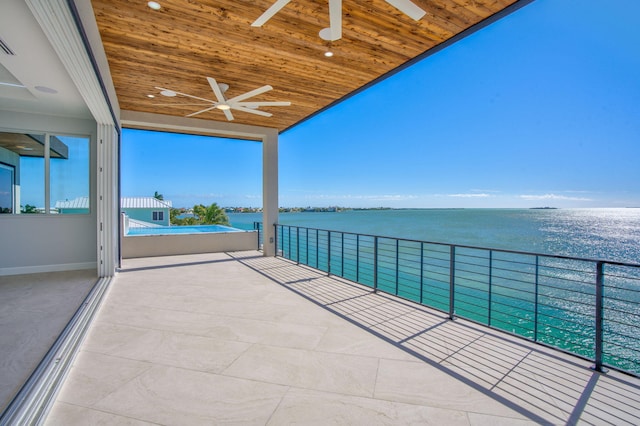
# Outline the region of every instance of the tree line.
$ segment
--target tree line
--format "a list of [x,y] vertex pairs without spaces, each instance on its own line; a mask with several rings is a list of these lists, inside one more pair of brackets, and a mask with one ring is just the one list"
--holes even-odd
[[192,215],[187,216],[180,218],[179,216],[189,213],[186,209],[171,208],[170,213],[170,223],[173,225],[211,225],[216,224],[229,226],[230,224],[228,217],[225,211],[215,203],[208,206],[202,204],[194,205],[191,211]]
[[[185,226],[192,225],[230,225],[228,217],[224,209],[218,206],[216,202],[208,206],[201,204],[194,205],[191,211],[192,215],[181,218],[177,217],[185,214],[189,214],[189,210],[182,208],[180,209],[176,208],[170,208],[170,221],[171,225]],[[156,190],[153,197],[159,200],[164,200],[163,195]]]

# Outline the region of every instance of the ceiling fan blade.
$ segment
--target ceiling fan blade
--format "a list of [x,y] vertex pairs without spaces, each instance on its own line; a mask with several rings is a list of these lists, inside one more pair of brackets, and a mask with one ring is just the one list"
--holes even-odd
[[330,27],[322,29],[319,33],[320,38],[324,40],[331,41],[339,40],[342,36],[342,0],[329,0]]
[[226,101],[224,96],[216,80],[210,77],[206,77],[218,101],[218,103],[225,103]]
[[189,114],[185,116],[187,117],[192,117],[211,110],[217,108],[214,106],[208,108]]
[[263,116],[267,117],[271,117],[272,115],[273,114],[267,112],[255,109],[251,109],[243,106],[234,106],[234,109],[237,110],[245,112]]
[[252,108],[252,107],[269,106],[290,106],[292,102],[282,101],[266,101],[262,102],[258,101],[260,102],[240,102],[235,104],[238,106]]
[[230,109],[226,109],[228,110],[223,110],[223,112],[225,115],[228,121],[233,121],[234,119],[234,118],[233,114],[232,114]]
[[342,36],[342,0],[329,0],[330,29],[331,35],[331,41],[339,40]]
[[212,102],[209,102],[205,103],[154,103],[150,105],[157,106],[198,106],[211,105]]
[[269,91],[273,89],[271,85],[266,85],[240,95],[235,97],[227,100],[227,103],[236,103],[241,101],[263,93]]
[[396,8],[416,21],[421,19],[426,13],[424,10],[419,7],[409,0],[386,0],[386,2],[390,4]]
[[173,90],[160,87],[154,87],[157,89],[161,91],[169,91],[179,95],[191,98],[196,99],[210,103],[215,103],[216,101],[195,96],[179,92]]
[[257,19],[250,26],[259,27],[265,23],[279,11],[291,1],[289,0],[278,0],[269,8]]

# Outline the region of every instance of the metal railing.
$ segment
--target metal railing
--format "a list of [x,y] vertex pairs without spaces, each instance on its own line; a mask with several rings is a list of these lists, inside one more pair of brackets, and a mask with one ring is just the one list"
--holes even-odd
[[331,274],[371,287],[373,291],[389,293],[447,313],[450,319],[463,318],[592,360],[596,370],[603,371],[604,367],[614,368],[634,375],[640,375],[640,264],[598,260],[394,238],[275,224],[277,255]]

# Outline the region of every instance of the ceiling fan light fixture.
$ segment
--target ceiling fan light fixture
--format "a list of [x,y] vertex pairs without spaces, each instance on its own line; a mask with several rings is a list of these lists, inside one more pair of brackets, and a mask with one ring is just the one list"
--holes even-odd
[[214,107],[220,110],[228,110],[232,108],[227,104],[223,104],[218,104]]
[[162,95],[168,97],[174,97],[176,96],[176,92],[169,90],[163,90],[159,93]]
[[148,7],[154,10],[159,10],[161,9],[161,5],[157,2],[153,1],[149,1],[147,4]]

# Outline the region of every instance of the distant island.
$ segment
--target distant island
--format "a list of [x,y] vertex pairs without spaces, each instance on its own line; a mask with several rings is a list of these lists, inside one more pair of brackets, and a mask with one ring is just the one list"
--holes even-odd
[[529,209],[534,209],[549,210],[558,209],[555,207],[532,207]]

